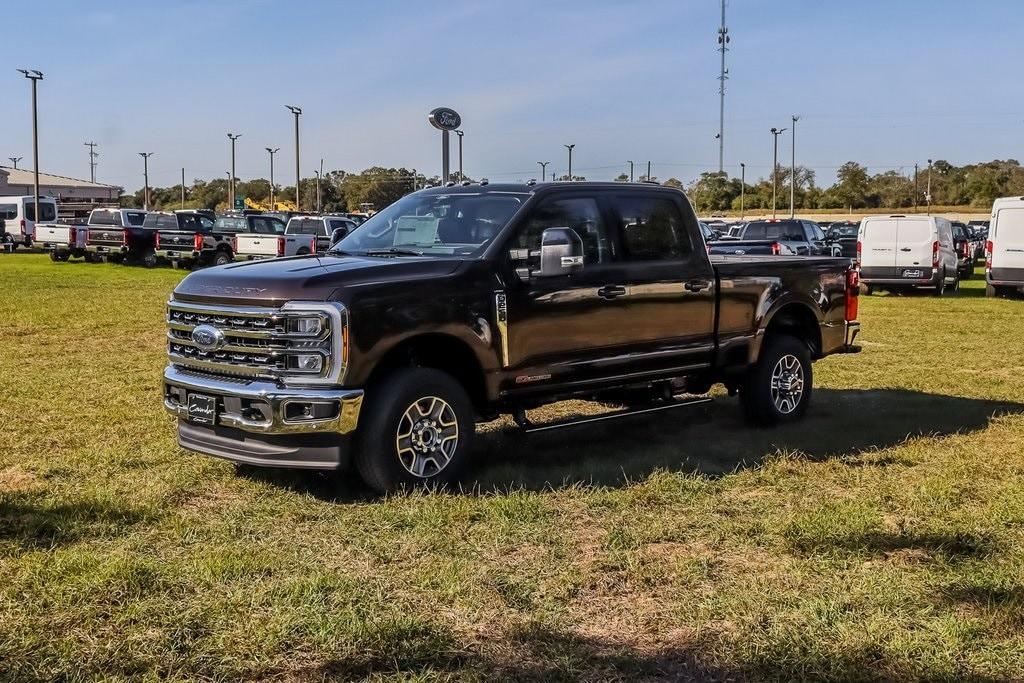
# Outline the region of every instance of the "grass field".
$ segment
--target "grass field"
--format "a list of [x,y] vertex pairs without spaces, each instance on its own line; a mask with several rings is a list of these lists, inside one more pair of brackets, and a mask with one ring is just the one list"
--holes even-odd
[[101,264],[51,263],[43,255],[0,255],[0,679],[430,680],[891,679],[1004,680],[1024,677],[1024,301],[985,299],[978,279],[951,298],[875,296],[861,300],[864,352],[817,363],[814,404],[803,424],[778,430],[747,430],[734,400],[719,396],[705,412],[644,417],[542,437],[521,438],[505,423],[485,426],[464,492],[372,498],[343,478],[275,472],[236,472],[230,464],[179,450],[160,402],[164,302],[181,273]]

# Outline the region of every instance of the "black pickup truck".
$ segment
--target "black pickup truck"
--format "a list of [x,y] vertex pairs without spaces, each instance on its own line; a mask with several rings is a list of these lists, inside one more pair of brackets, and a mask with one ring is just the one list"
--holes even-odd
[[717,383],[724,383],[754,423],[766,425],[799,419],[812,397],[812,362],[829,354],[856,351],[858,277],[849,259],[822,257],[708,257],[693,209],[682,192],[652,184],[578,183],[481,184],[420,190],[383,209],[325,253],[215,267],[190,274],[175,288],[167,309],[169,362],[163,376],[165,410],[177,418],[179,443],[185,448],[239,462],[266,466],[333,469],[353,464],[367,485],[378,491],[453,481],[469,456],[476,423],[509,413],[526,432],[570,425],[578,422],[534,424],[525,409],[571,397],[617,402],[627,407],[598,419],[693,405]]
[[132,209],[99,208],[91,211],[87,224],[85,255],[88,260],[140,261],[147,265],[155,265],[156,261],[153,252],[154,232],[143,227],[147,211]]
[[156,231],[155,253],[158,259],[168,261],[176,268],[180,265],[221,265],[233,262],[233,244],[234,230],[217,228],[214,218],[209,212],[201,210],[181,210],[172,212],[153,212],[147,216],[145,225]]
[[798,219],[767,219],[750,221],[743,227],[738,239],[725,239],[710,243],[710,254],[791,254],[817,256],[841,256],[841,248],[830,240],[816,222]]

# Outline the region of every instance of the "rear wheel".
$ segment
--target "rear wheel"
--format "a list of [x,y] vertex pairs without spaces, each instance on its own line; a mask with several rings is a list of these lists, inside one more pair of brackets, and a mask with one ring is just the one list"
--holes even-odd
[[797,338],[784,334],[777,334],[767,339],[757,362],[749,371],[740,388],[740,401],[748,420],[756,424],[767,426],[798,420],[805,413],[812,394],[813,375],[810,351],[807,345]]
[[55,250],[49,252],[49,256],[52,261],[56,262],[67,261],[69,258],[70,254],[66,253],[60,253]]
[[938,284],[934,289],[933,295],[937,297],[941,297],[944,295],[946,288],[946,274],[943,270],[938,280]]
[[217,266],[225,265],[233,261],[232,254],[225,250],[218,250],[215,254],[212,263]]

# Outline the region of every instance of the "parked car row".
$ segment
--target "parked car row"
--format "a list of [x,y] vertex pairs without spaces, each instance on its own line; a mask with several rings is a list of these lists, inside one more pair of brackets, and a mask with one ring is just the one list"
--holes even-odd
[[40,223],[31,227],[34,237],[18,238],[21,243],[40,247],[49,253],[53,261],[65,261],[73,257],[94,261],[131,262],[151,267],[161,263],[169,263],[175,267],[192,267],[322,252],[354,230],[365,217],[349,214],[330,214],[326,215],[263,213],[248,211],[217,216],[212,210],[147,211],[132,209],[104,209],[93,209],[86,221],[81,223]]

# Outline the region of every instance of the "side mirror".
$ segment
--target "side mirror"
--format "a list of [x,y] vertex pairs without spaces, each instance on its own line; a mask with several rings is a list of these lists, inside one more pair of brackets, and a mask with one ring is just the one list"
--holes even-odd
[[330,243],[332,247],[344,238],[347,234],[347,230],[344,228],[335,228],[331,234]]
[[548,277],[564,275],[581,271],[584,265],[584,253],[582,240],[576,232],[566,227],[546,228],[542,234],[540,254],[540,270],[535,274],[540,277]]

